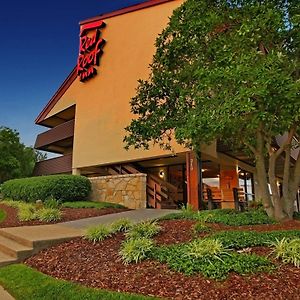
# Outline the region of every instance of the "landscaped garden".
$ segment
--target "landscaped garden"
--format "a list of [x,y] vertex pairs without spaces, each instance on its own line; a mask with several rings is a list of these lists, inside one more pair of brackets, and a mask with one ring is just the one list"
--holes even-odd
[[[42,251],[38,254],[26,260],[24,265],[3,268],[0,273],[0,283],[14,295],[23,291],[28,299],[49,299],[50,286],[66,286],[72,290],[76,287],[55,279],[71,281],[92,288],[121,292],[123,293],[102,299],[132,299],[125,292],[170,299],[299,299],[300,291],[300,222],[296,220],[278,223],[268,217],[263,210],[252,210],[242,213],[231,210],[219,210],[196,212],[185,208],[179,213],[170,215],[160,220],[133,225],[128,219],[120,220],[109,226],[101,225],[87,229],[84,237],[75,239]],[[50,283],[40,285],[38,293],[49,297],[32,297],[33,293],[37,293],[34,288],[27,289],[26,277],[16,275],[15,270],[24,270],[32,282],[41,280]],[[18,292],[12,287],[10,277],[18,288]],[[57,279],[45,277],[42,273]],[[59,295],[59,288],[55,288]]]
[[96,202],[86,201],[91,189],[89,180],[83,176],[55,175],[53,176],[47,176],[19,179],[7,181],[1,187],[1,191],[3,199],[0,202],[0,228],[30,225],[38,225],[63,222],[120,212],[128,210],[122,205],[104,202]]

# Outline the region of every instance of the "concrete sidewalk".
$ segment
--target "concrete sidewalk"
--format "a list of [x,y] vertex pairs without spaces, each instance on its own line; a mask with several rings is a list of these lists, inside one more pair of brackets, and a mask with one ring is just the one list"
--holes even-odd
[[0,287],[0,299],[3,300],[14,300],[14,298],[5,290],[4,289],[1,285]]
[[162,210],[156,209],[139,209],[137,210],[127,211],[119,213],[112,214],[84,219],[72,221],[61,223],[59,225],[74,229],[78,229],[83,230],[88,227],[93,226],[99,224],[110,224],[117,220],[124,218],[130,219],[132,222],[136,223],[147,220],[151,220],[156,219],[175,212],[179,212],[178,210],[160,209]]
[[[84,233],[86,228],[100,224],[110,224],[117,220],[124,218],[130,219],[132,222],[137,223],[146,220],[152,220],[166,215],[170,213],[178,212],[178,210],[169,210],[165,209],[161,210],[151,209],[140,209],[130,211],[83,219],[63,223],[48,225],[28,226],[5,228],[0,229],[0,267],[10,264],[20,262],[43,249],[47,248],[51,246],[77,237],[81,237]],[[0,293],[0,300],[2,299]]]

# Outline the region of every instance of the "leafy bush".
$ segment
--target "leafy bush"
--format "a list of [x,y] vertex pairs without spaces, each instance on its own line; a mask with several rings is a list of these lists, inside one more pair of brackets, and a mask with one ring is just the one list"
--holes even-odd
[[59,209],[61,206],[61,201],[57,201],[55,198],[51,197],[49,198],[44,201],[44,206],[47,208],[55,209]]
[[251,225],[266,224],[270,224],[277,223],[273,219],[269,218],[266,213],[262,210],[255,210],[253,209],[245,212],[241,212],[231,209],[217,209],[209,211],[200,211],[196,212],[194,211],[174,213],[166,216],[160,219],[166,220],[171,219],[186,219],[197,220],[212,223],[221,223],[227,225],[234,226]]
[[150,239],[142,237],[139,237],[135,239],[128,239],[123,242],[121,246],[121,248],[119,252],[124,263],[128,264],[133,262],[137,263],[145,259],[152,250],[154,247],[154,242]]
[[44,201],[50,197],[63,201],[76,201],[81,200],[87,197],[91,190],[91,184],[88,178],[82,176],[68,175],[53,175],[49,176],[45,176],[17,179],[7,181],[1,186],[4,198],[10,198],[13,200],[21,200],[27,202],[33,202],[37,200],[41,200]]
[[14,208],[18,208],[19,205],[25,203],[20,201],[15,201],[6,199],[5,200],[1,200],[1,202],[0,203]]
[[274,248],[273,253],[274,253],[276,258],[280,258],[285,263],[290,263],[299,268],[300,266],[300,238],[289,240],[285,238],[284,238],[280,240],[276,239],[276,241],[272,244]]
[[209,260],[209,262],[211,258],[216,258],[220,259],[220,256],[224,254],[228,254],[228,250],[224,248],[224,247],[220,241],[221,240],[215,239],[204,239],[200,240],[195,240],[188,244],[187,246],[187,250],[186,255],[191,257],[192,258],[200,259],[200,258]]
[[280,231],[263,232],[249,231],[225,231],[216,233],[205,239],[219,239],[225,247],[229,248],[228,247],[236,249],[240,249],[248,247],[257,246],[264,246],[268,245],[273,242],[277,239],[288,238],[286,239],[300,238],[300,230],[284,230]]
[[204,224],[206,223],[203,222],[197,222],[197,223],[193,225],[192,230],[194,235],[197,235],[201,233],[207,233],[211,231],[211,228]]
[[18,210],[17,216],[20,221],[31,221],[37,219],[36,209],[34,205],[33,204],[29,204],[21,203],[23,204],[19,204],[17,208]]
[[59,209],[53,208],[43,208],[36,211],[37,220],[38,218],[40,221],[49,222],[56,221],[60,220],[62,215]]
[[253,254],[240,254],[232,252],[229,256],[227,253],[218,255],[218,257],[203,258],[196,258],[192,256],[186,255],[189,247],[189,244],[183,244],[168,246],[156,247],[152,250],[151,257],[163,263],[165,263],[173,270],[189,275],[200,273],[209,278],[218,279],[225,279],[231,271],[242,275],[250,273],[254,273],[271,270],[274,266],[267,258],[258,256]]
[[105,208],[126,208],[122,205],[113,203],[106,202],[102,202],[84,201],[78,201],[74,202],[64,202],[62,205],[63,207],[68,208],[96,208],[100,209]]
[[126,218],[121,218],[123,219],[120,219],[111,224],[111,228],[113,232],[127,232],[133,225],[132,221]]
[[126,234],[127,238],[131,239],[144,238],[150,238],[158,234],[161,228],[158,224],[157,221],[145,221],[140,223],[139,223],[132,226],[128,232]]
[[101,224],[100,225],[89,227],[86,231],[84,235],[84,238],[90,241],[95,243],[101,241],[102,241],[108,237],[109,237],[112,235],[112,231],[111,230],[108,226]]

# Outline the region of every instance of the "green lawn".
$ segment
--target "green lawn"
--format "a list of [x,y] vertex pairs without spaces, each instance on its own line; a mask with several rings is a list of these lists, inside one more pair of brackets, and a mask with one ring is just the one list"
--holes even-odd
[[117,204],[106,202],[100,202],[82,201],[77,201],[73,202],[64,202],[62,205],[63,207],[68,208],[96,208],[100,209],[107,208],[124,208],[124,206]]
[[84,287],[70,282],[55,279],[51,277],[36,271],[22,264],[18,264],[16,265],[11,265],[0,269],[0,284],[17,300],[64,300],[68,299],[77,300],[124,300],[144,300],[157,299],[159,298],[146,297],[139,295],[124,293],[111,292],[109,291]]
[[5,211],[4,211],[0,209],[0,222],[4,221],[6,217],[6,215]]

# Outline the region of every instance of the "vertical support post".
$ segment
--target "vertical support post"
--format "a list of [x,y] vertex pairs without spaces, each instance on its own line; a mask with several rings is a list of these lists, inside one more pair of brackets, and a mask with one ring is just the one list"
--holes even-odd
[[[186,158],[187,180],[187,189],[188,199],[187,203],[192,206],[196,211],[200,208],[202,196],[202,181],[201,176],[199,173],[199,165],[198,160],[194,152],[191,151],[186,153]],[[200,171],[201,173],[201,168]]]
[[233,190],[234,204],[235,210],[239,211],[240,206],[239,205],[239,199],[238,190],[237,188],[233,188]]
[[212,210],[213,208],[213,204],[212,193],[211,189],[207,188],[207,194],[208,206],[208,210]]
[[196,154],[197,162],[198,184],[198,210],[200,210],[202,208],[203,204],[203,190],[202,169],[202,165],[201,152],[197,152]]

